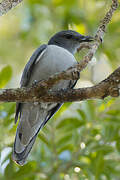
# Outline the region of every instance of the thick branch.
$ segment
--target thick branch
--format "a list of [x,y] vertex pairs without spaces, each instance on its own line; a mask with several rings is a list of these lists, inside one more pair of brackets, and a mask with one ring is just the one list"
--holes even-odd
[[111,19],[114,12],[117,9],[118,5],[118,1],[116,0],[112,0],[112,4],[110,9],[106,14],[99,27],[95,36],[96,41],[93,44],[87,55],[85,56],[81,62],[74,67],[69,68],[66,72],[64,72],[51,76],[48,80],[44,80],[39,82],[31,87],[27,88],[10,89],[6,90],[0,90],[0,101],[4,101],[8,102],[12,101],[21,102],[60,102],[73,101],[77,101],[94,98],[103,98],[110,95],[111,96],[115,97],[119,95],[119,90],[118,86],[120,83],[120,68],[119,68],[108,78],[97,85],[89,88],[85,88],[74,90],[65,91],[53,92],[49,90],[57,83],[61,80],[69,80],[67,79],[77,80],[79,77],[79,73],[85,68],[92,58],[96,51],[98,47],[102,41],[106,28]]
[[94,98],[102,99],[108,96],[117,97],[119,96],[120,75],[120,66],[118,69],[111,74],[108,78],[96,85],[92,87],[76,89],[73,89],[65,91],[64,90],[55,92],[51,91],[47,92],[45,92],[44,96],[41,92],[41,89],[40,91],[33,85],[32,87],[28,88],[9,89],[0,90],[0,101],[13,102],[11,101],[22,102],[61,102],[66,102],[79,101],[89,99],[96,99]]
[[1,17],[4,13],[5,14],[14,7],[18,5],[22,0],[3,0],[0,4],[0,15]]

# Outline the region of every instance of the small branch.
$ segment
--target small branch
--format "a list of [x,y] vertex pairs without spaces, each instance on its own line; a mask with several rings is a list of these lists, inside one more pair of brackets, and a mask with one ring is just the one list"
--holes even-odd
[[63,102],[67,102],[80,101],[88,99],[102,99],[108,96],[117,97],[119,96],[120,80],[120,67],[112,73],[108,78],[96,85],[92,87],[83,88],[77,89],[63,90],[55,92],[53,91],[45,92],[44,96],[41,92],[42,92],[42,89],[36,89],[36,87],[34,84],[33,86],[29,88],[25,88],[9,89],[0,90],[0,101],[13,102],[13,101],[18,102],[58,102],[62,103]]
[[114,12],[115,12],[119,5],[118,0],[112,0],[112,4],[110,10],[107,12],[105,16],[101,22],[96,34],[95,38],[99,40],[102,40],[101,36],[102,37],[103,37],[105,32],[106,32],[107,25],[108,25],[111,20],[112,17]]
[[1,16],[5,14],[14,7],[18,5],[22,0],[3,0],[0,4],[0,16]]
[[112,17],[114,13],[118,7],[119,6],[118,1],[119,0],[112,0],[112,4],[110,10],[108,11],[103,19],[100,24],[96,33],[95,37],[96,41],[91,47],[90,51],[88,53],[78,65],[76,65],[77,71],[78,69],[80,73],[85,67],[86,69],[86,67],[93,57],[96,52],[96,51],[101,43],[102,43],[103,39],[107,26],[111,20]]
[[77,50],[77,52],[81,51],[83,49],[91,49],[92,46],[91,45],[89,42],[84,42],[80,44],[80,46]]

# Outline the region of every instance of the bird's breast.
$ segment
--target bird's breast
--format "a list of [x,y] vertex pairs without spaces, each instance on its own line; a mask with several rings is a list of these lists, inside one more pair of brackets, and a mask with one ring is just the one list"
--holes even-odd
[[33,72],[32,70],[31,83],[34,80],[40,80],[45,79],[54,74],[65,70],[72,66],[76,64],[77,62],[74,56],[67,50],[58,46],[54,45],[48,45],[46,49],[44,51],[42,55],[43,56],[38,57],[37,62],[34,67]]

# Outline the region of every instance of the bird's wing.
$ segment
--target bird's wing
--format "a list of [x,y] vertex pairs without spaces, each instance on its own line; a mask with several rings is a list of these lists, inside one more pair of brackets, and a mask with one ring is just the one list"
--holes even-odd
[[[23,87],[24,87],[28,85],[29,81],[34,65],[36,62],[41,56],[42,52],[46,49],[47,45],[44,44],[42,45],[35,51],[26,65],[23,72],[20,84],[22,88]],[[15,119],[15,123],[17,122],[19,114],[20,114],[20,110],[22,105],[21,103],[16,103],[16,110]]]
[[42,52],[44,52],[42,51],[46,49],[47,45],[44,44],[42,45],[35,51],[26,65],[23,72],[20,84],[21,84],[21,87],[23,87],[27,86],[28,83],[32,72],[33,67],[37,60],[40,59],[41,55]]

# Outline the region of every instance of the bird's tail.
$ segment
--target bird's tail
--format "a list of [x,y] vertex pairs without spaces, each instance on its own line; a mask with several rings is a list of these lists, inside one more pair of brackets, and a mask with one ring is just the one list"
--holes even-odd
[[20,112],[20,120],[17,129],[15,140],[14,144],[13,149],[12,159],[18,164],[20,165],[24,165],[26,161],[26,159],[29,153],[30,152],[35,141],[38,133],[40,130],[44,125],[46,121],[48,114],[48,113],[43,107],[42,109],[40,105],[35,105],[31,103],[32,104],[25,103],[24,105],[23,103]]
[[31,150],[36,139],[37,135],[36,135],[32,138],[27,146],[26,145],[23,151],[18,153],[15,149],[16,149],[16,141],[20,141],[19,140],[18,136],[17,138],[18,134],[17,132],[14,144],[12,157],[13,161],[14,161],[18,164],[22,166],[26,163],[26,158],[27,160],[28,155]]
[[13,148],[13,153],[12,158],[16,163],[20,165],[24,165],[28,156],[29,152],[30,152],[38,134],[40,130],[46,123],[54,114],[60,107],[63,104],[49,103],[37,104],[29,103],[25,103],[20,106],[20,111],[19,109],[20,115],[20,120],[17,129],[15,140]]

